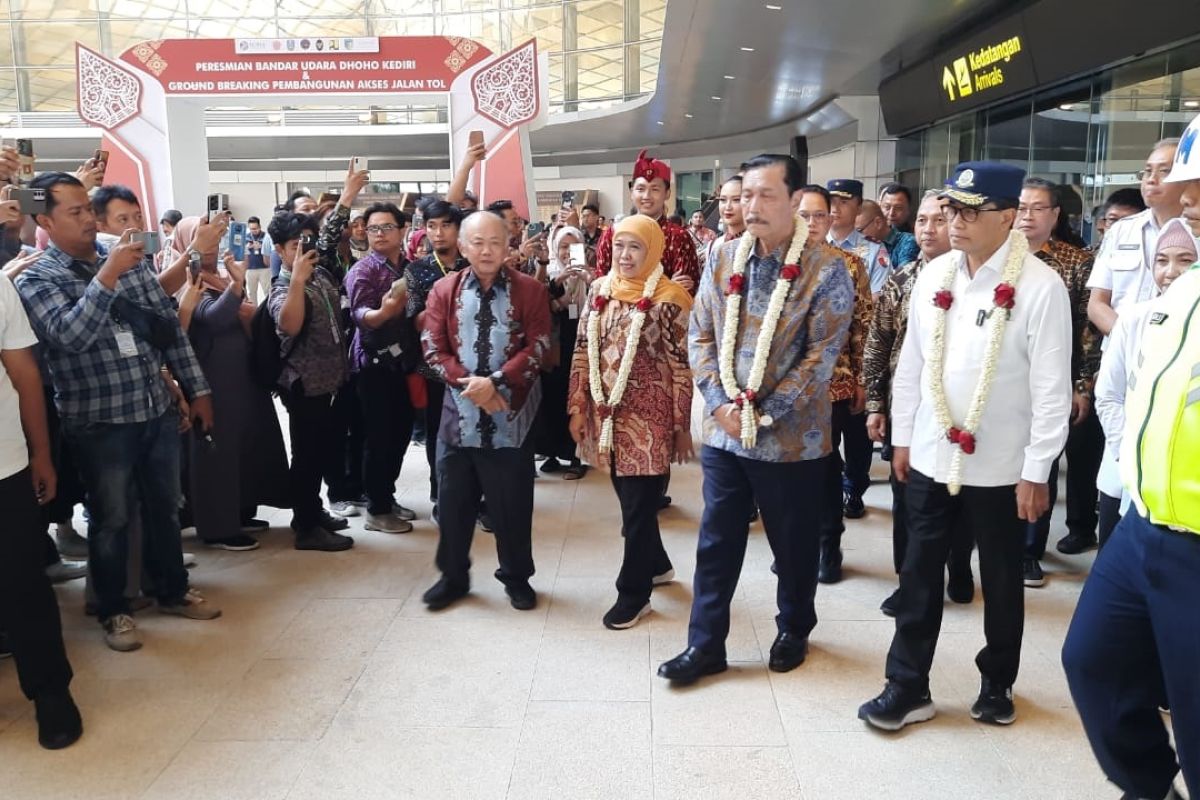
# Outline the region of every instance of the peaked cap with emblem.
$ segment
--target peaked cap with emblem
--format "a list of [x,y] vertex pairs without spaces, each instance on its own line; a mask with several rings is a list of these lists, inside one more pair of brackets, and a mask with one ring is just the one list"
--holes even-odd
[[832,179],[827,182],[826,189],[831,195],[851,199],[862,199],[864,188],[862,182],[854,179]]
[[938,196],[949,199],[970,207],[979,207],[988,202],[1003,201],[1015,202],[1019,199],[1025,177],[1025,170],[1009,164],[987,161],[961,162],[945,185],[946,189]]
[[647,157],[647,150],[643,149],[639,154],[634,166],[633,179],[643,178],[650,182],[655,178],[660,178],[665,184],[670,185],[672,177],[672,173],[670,167],[662,161],[653,158]]

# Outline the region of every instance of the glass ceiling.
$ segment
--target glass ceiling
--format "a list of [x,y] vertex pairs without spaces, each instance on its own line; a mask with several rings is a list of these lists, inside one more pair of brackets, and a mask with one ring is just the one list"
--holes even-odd
[[[450,35],[474,38],[499,53],[534,36],[540,50],[550,53],[550,96],[553,112],[599,107],[634,98],[655,89],[667,0],[255,0],[250,5],[244,0],[0,0],[0,112],[70,112],[75,111],[74,40],[114,57],[139,41],[183,37],[230,38],[319,36]],[[271,9],[250,17],[248,9]]]

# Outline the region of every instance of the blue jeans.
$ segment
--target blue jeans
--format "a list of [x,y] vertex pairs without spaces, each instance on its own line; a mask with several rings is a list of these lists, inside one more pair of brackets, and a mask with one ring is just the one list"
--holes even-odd
[[[1200,607],[1200,535],[1172,531],[1145,520],[1132,505],[1098,555],[1083,589],[1063,647],[1062,659],[1071,693],[1096,758],[1109,780],[1134,797],[1164,797],[1181,766],[1191,797],[1200,797],[1200,695],[1196,691],[1200,656],[1200,638],[1197,634],[1196,609]],[[1158,707],[1169,701],[1178,756],[1172,749]]]
[[97,616],[102,622],[114,615],[130,613],[125,593],[130,528],[136,525],[140,513],[143,530],[144,566],[156,598],[165,605],[181,602],[188,589],[188,576],[183,564],[178,512],[180,501],[180,442],[177,413],[170,411],[155,419],[144,423],[112,424],[63,419],[63,430],[70,443],[87,493],[89,562],[97,603]]

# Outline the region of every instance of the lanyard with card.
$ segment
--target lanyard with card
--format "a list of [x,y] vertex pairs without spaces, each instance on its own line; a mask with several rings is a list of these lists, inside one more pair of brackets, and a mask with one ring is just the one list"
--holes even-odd
[[115,331],[115,338],[120,355],[124,357],[137,357],[139,354],[135,337],[130,329],[121,324],[118,324]]

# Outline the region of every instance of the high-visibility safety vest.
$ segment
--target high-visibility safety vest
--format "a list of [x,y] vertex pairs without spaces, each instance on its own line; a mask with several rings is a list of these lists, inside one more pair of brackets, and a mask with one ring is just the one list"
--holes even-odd
[[1120,460],[1123,481],[1139,511],[1153,523],[1200,535],[1200,268],[1195,267],[1174,280],[1170,290],[1155,300],[1141,336],[1139,351],[1131,368],[1125,403],[1126,424]]

